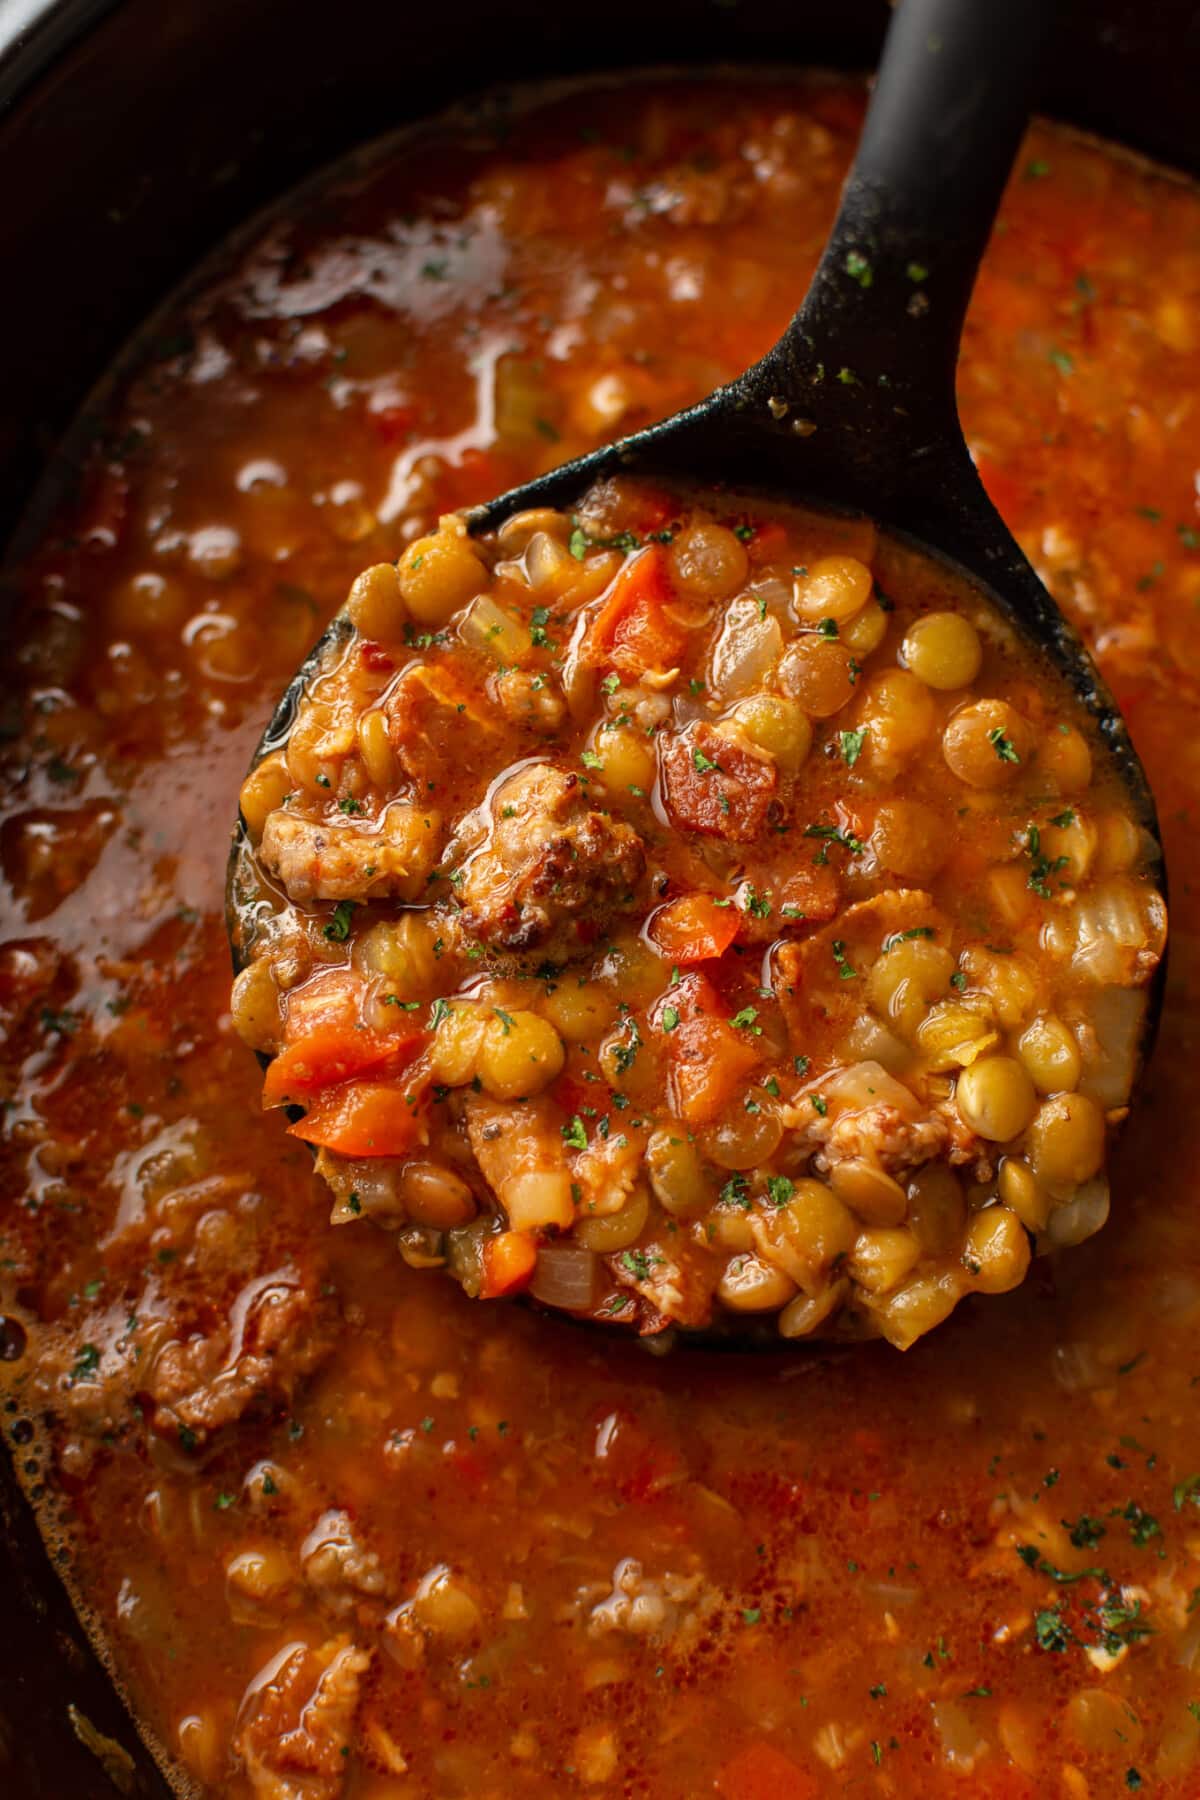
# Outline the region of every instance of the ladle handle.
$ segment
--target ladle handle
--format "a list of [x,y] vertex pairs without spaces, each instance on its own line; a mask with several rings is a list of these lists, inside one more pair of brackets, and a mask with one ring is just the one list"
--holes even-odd
[[[954,376],[963,322],[976,275],[1024,129],[1057,0],[901,0],[890,28],[857,154],[845,185],[837,218],[805,301],[774,353],[766,359],[786,381],[788,402],[801,405],[814,378],[813,353],[818,345],[822,364],[816,378],[866,388],[903,389],[932,428],[956,427]],[[790,363],[800,391],[787,378]]]

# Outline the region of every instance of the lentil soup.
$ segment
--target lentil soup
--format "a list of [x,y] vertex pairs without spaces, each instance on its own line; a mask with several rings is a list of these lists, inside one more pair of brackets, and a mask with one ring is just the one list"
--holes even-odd
[[799,79],[599,88],[503,117],[502,130],[454,124],[320,189],[262,228],[146,348],[87,463],[79,497],[13,580],[26,608],[9,664],[3,809],[5,1097],[0,1245],[6,1437],[138,1719],[192,1790],[235,1799],[384,1800],[584,1793],[757,1800],[825,1794],[1194,1795],[1200,1788],[1200,1424],[1200,1231],[1192,1185],[1200,1147],[1192,1089],[1200,572],[1195,484],[1200,376],[1200,200],[1191,188],[1046,126],[1033,130],[982,271],[959,383],[965,428],[991,494],[1105,669],[1155,784],[1175,879],[1174,952],[1158,1056],[1110,1170],[1114,1203],[1107,1230],[1002,1296],[970,1300],[903,1359],[886,1343],[745,1359],[698,1352],[662,1359],[513,1307],[483,1306],[409,1266],[375,1223],[330,1230],[328,1193],[280,1112],[261,1112],[261,1070],[233,1029],[221,901],[232,802],[277,693],[363,567],[394,562],[442,516],[697,397],[758,355],[782,328],[823,239],[863,109],[857,85]]
[[472,1297],[528,1292],[543,1304],[647,1335],[758,1317],[787,1339],[881,1334],[906,1349],[969,1292],[1006,1293],[1026,1277],[1032,1250],[1080,1243],[1107,1218],[1106,1134],[1127,1112],[1150,983],[1163,951],[1166,910],[1152,880],[1158,848],[1136,819],[1083,705],[976,590],[859,520],[623,478],[597,484],[572,512],[522,512],[476,543],[456,513],[360,578],[303,681],[284,743],[276,732],[244,784],[232,876],[236,941],[251,954],[233,989],[234,1026],[269,1062],[264,1101],[302,1109],[291,1133],[313,1144],[335,1199],[331,1223],[388,1227],[410,1267],[446,1269]]

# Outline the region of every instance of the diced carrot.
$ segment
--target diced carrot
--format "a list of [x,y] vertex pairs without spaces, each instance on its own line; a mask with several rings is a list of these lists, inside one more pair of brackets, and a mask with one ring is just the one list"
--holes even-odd
[[723,1766],[715,1778],[715,1787],[722,1800],[816,1800],[820,1789],[813,1777],[780,1751],[759,1740]]
[[669,1059],[669,1085],[675,1114],[688,1125],[704,1125],[713,1122],[728,1105],[761,1058],[753,1043],[734,1030],[722,1013],[718,994],[706,977],[694,970],[680,979],[657,1006],[654,1022],[663,1033]]
[[417,1079],[411,1085],[356,1079],[320,1092],[303,1118],[289,1128],[291,1135],[350,1157],[403,1155],[426,1141],[425,1102],[427,1083]]
[[425,1041],[426,1033],[414,1028],[401,1035],[387,1036],[361,1028],[349,1028],[337,1023],[319,1025],[303,1038],[286,1045],[272,1061],[263,1082],[263,1105],[269,1108],[303,1098],[307,1093],[333,1086],[370,1071],[397,1073],[415,1058]]
[[686,640],[684,632],[667,615],[664,609],[674,601],[664,550],[657,544],[648,546],[626,561],[612,582],[598,614],[587,631],[582,649],[584,660],[599,665],[610,664],[620,673],[634,680],[647,669],[666,669],[678,662]]
[[720,1115],[759,1060],[758,1054],[720,1021],[696,1019],[681,1024],[672,1040],[671,1085],[676,1110],[683,1121],[692,1125],[710,1124]]
[[531,1234],[517,1231],[504,1231],[486,1239],[482,1251],[483,1273],[480,1297],[486,1299],[502,1297],[524,1289],[531,1282],[537,1263],[537,1246]]
[[738,915],[731,905],[721,906],[707,893],[695,892],[682,896],[657,910],[650,923],[650,936],[662,953],[676,963],[685,965],[719,957],[735,939],[738,929]]

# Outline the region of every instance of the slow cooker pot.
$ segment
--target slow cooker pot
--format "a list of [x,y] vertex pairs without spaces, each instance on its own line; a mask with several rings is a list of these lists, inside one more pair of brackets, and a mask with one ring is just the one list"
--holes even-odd
[[[356,142],[495,82],[635,64],[814,63],[846,68],[870,67],[887,21],[886,0],[794,0],[786,9],[764,0],[612,0],[600,15],[519,0],[500,7],[468,0],[450,33],[423,10],[346,0],[335,12],[270,0],[0,0],[0,216],[6,257],[0,352],[0,546],[8,540],[81,400],[140,319],[227,229]],[[7,1460],[0,1457],[0,1787],[9,1800],[107,1800],[115,1793],[166,1798],[168,1792],[69,1605]],[[1193,99],[1200,62],[1200,10],[1192,0],[1069,0],[1046,65],[1042,109],[1193,172],[1200,172],[1200,122]],[[4,1433],[9,1454],[20,1457],[9,1419]]]

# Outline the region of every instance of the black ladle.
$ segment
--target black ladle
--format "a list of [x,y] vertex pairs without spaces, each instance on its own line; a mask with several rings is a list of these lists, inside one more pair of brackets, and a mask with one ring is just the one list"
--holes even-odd
[[[1120,712],[1097,670],[989,500],[967,449],[956,409],[955,378],[962,329],[975,278],[1028,117],[1042,50],[1057,8],[1053,0],[902,0],[890,27],[860,142],[829,239],[801,307],[776,345],[745,374],[679,414],[557,468],[472,510],[469,527],[481,534],[527,508],[570,507],[596,481],[619,472],[709,482],[866,517],[968,575],[1026,638],[1040,646],[1090,711],[1135,813],[1158,849],[1149,873],[1166,890],[1155,802]],[[244,963],[253,935],[253,854],[240,820],[230,864],[228,919],[236,966]],[[258,748],[259,757],[285,742],[307,682],[350,626],[339,614],[291,683]],[[1165,957],[1148,998],[1140,1048],[1142,1062],[1151,1048],[1161,1005]]]

